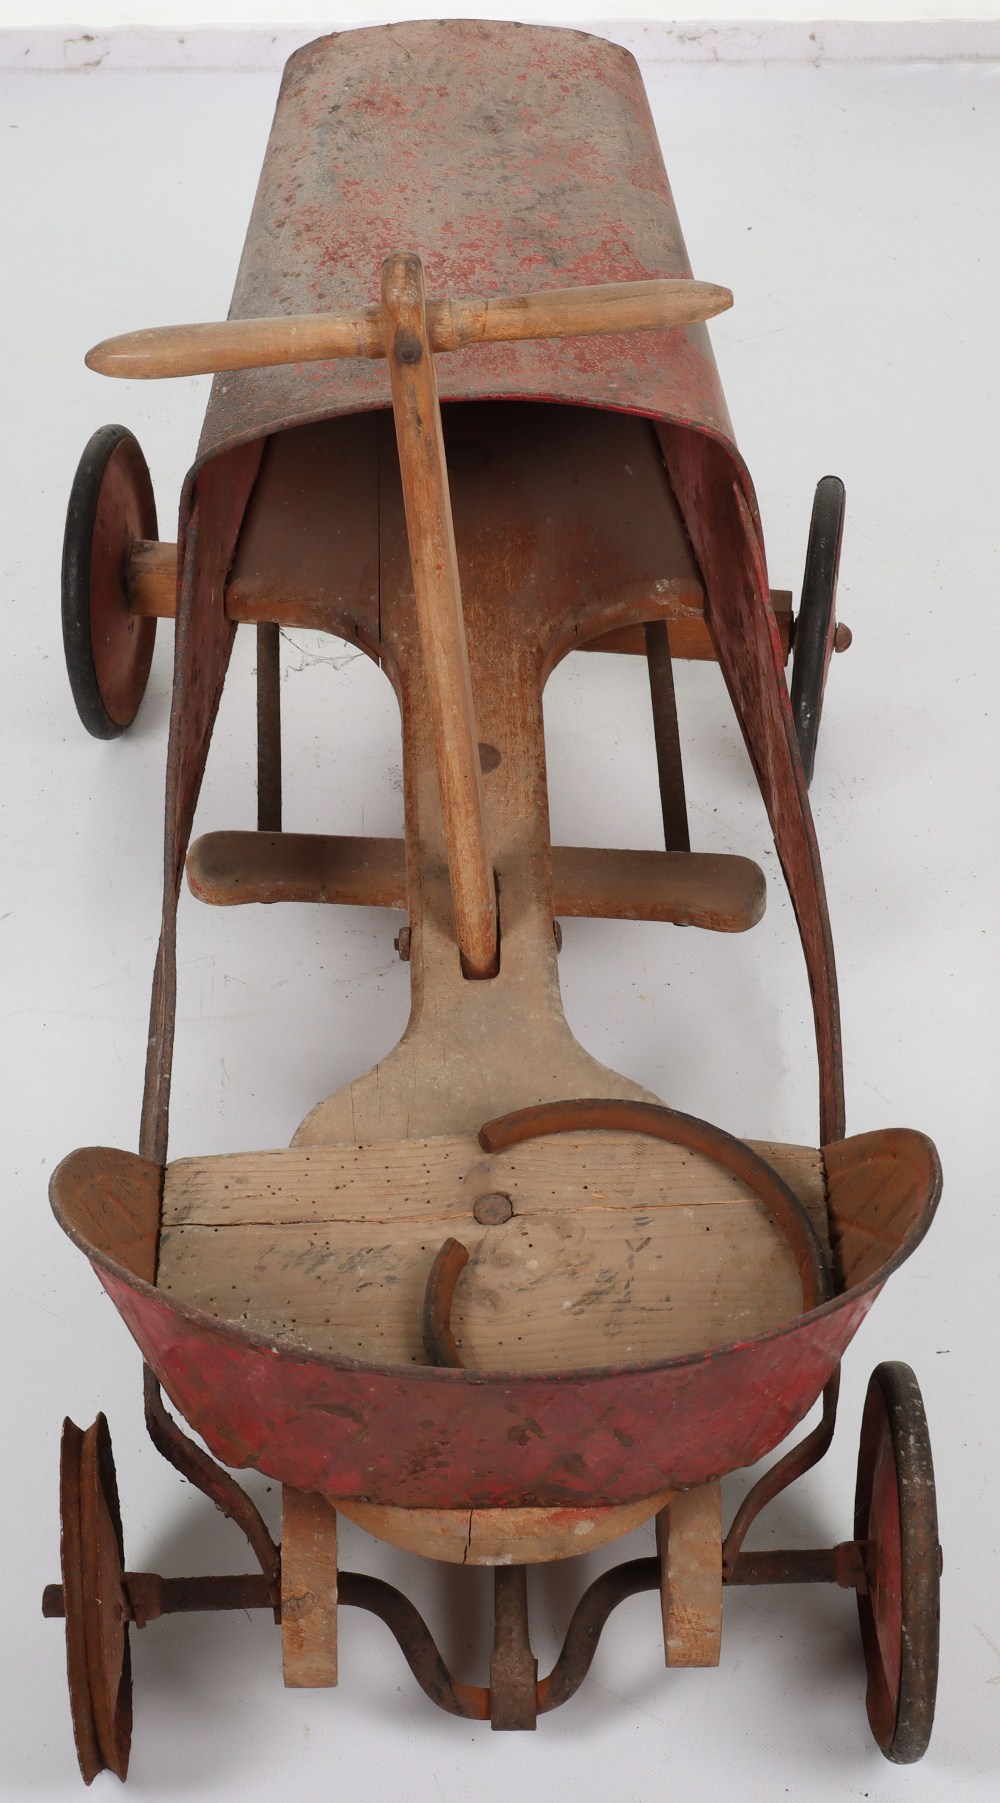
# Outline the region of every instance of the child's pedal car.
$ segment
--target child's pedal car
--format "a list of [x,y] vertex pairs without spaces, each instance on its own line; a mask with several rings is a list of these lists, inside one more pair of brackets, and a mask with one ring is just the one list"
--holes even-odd
[[[935,1687],[938,1553],[931,1464],[919,1391],[905,1366],[879,1367],[865,1408],[854,1537],[828,1550],[754,1553],[743,1542],[759,1509],[825,1452],[834,1427],[840,1357],[885,1280],[926,1232],[941,1181],[933,1146],[910,1130],[846,1137],[834,958],[807,788],[830,649],[844,491],[833,478],[819,486],[800,620],[769,591],[754,493],[735,446],[703,323],[731,297],[691,278],[642,85],[626,52],[578,32],[447,22],[344,33],[306,47],[288,63],[228,323],[141,333],[97,347],[92,367],[133,377],[218,371],[197,460],[182,493],[178,547],[159,543],[148,473],[131,434],[109,427],[87,446],[67,521],[63,600],[71,681],[85,725],[106,736],[126,728],[142,698],[156,616],[177,615],[167,783],[165,888],[139,1151],[77,1150],[52,1178],[56,1216],[90,1259],[144,1354],[148,1428],[161,1451],[245,1529],[261,1571],[242,1578],[167,1578],[126,1571],[108,1428],[63,1430],[63,1584],[46,1592],[46,1612],[65,1615],[74,1724],[83,1776],[127,1767],[131,1720],[128,1631],[169,1610],[267,1606],[280,1622],[287,1684],[334,1684],[338,1603],[371,1608],[387,1622],[426,1693],[451,1713],[524,1728],[575,1693],[614,1604],[641,1588],[660,1592],[667,1664],[717,1664],[726,1584],[827,1581],[858,1593],[874,1735],[891,1759],[918,1758],[930,1732]],[[670,659],[679,654],[718,658],[742,727],[796,911],[813,997],[820,1076],[820,1148],[750,1144],[671,1108],[589,1057],[567,1029],[557,986],[559,916],[644,918],[740,932],[761,917],[765,883],[752,862],[690,851]],[[185,863],[193,892],[212,904],[301,899],[403,908],[414,1001],[403,1041],[378,1067],[310,1110],[288,1149],[167,1162],[177,902]],[[404,745],[405,841],[282,833],[277,634],[291,624],[337,633],[381,663],[399,696]],[[666,850],[621,852],[549,844],[541,694],[555,663],[581,646],[639,650],[648,658]],[[456,1681],[409,1602],[383,1582],[336,1569],[337,1511],[388,1541],[434,1558],[496,1566],[496,1631],[488,1686]],[[237,622],[258,627],[259,830],[188,839]],[[526,1567],[609,1543],[655,1515],[657,1555],[612,1569],[585,1591],[553,1671],[539,1681],[528,1635]],[[774,1450],[822,1395],[822,1422],[757,1483],[724,1533],[719,1479]],[[284,1486],[281,1549],[218,1459],[265,1472]],[[188,1439],[165,1409],[160,1386],[215,1456]],[[782,669],[794,631],[793,713]]]

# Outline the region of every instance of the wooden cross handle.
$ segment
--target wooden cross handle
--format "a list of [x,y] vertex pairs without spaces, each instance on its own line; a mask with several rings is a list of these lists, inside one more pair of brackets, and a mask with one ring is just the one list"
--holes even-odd
[[[467,345],[676,327],[707,320],[733,305],[731,291],[713,284],[686,279],[664,279],[588,287],[548,290],[496,298],[431,298],[426,304],[428,338],[432,352],[454,351]],[[87,366],[100,374],[123,378],[163,378],[350,357],[380,358],[387,355],[383,308],[371,306],[352,312],[232,320],[224,322],[147,329],[105,340],[86,354]]]

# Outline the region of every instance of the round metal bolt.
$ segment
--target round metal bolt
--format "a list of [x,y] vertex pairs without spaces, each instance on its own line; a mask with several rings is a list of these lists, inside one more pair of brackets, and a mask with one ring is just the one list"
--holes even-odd
[[414,334],[405,330],[401,330],[396,333],[393,345],[393,351],[397,362],[407,365],[415,365],[422,360],[423,351],[420,339]]
[[473,1207],[474,1218],[480,1225],[501,1225],[513,1216],[513,1208],[510,1196],[503,1192],[489,1192],[477,1199]]
[[834,652],[839,653],[846,651],[852,645],[853,635],[851,630],[845,623],[838,623],[835,630],[834,643]]

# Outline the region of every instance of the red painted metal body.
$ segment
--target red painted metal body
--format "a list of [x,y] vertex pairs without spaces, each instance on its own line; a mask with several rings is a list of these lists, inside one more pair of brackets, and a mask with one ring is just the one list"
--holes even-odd
[[[261,316],[354,306],[376,298],[381,257],[407,247],[420,251],[433,292],[485,293],[691,274],[641,76],[627,51],[582,33],[490,22],[448,21],[342,33],[305,47],[287,65],[234,293],[232,316]],[[789,707],[752,484],[737,450],[704,326],[654,332],[476,347],[436,359],[440,398],[542,400],[643,414],[658,423],[668,471],[705,579],[708,627],[745,736],[791,894],[804,950],[815,1017],[820,1076],[820,1139],[844,1135],[840,1029],[833,950],[817,845]],[[214,382],[198,456],[182,493],[175,667],[168,764],[164,905],[140,1150],[160,1163],[166,1155],[173,1014],[175,921],[181,872],[234,630],[224,613],[224,585],[265,439],[291,425],[390,405],[387,366],[359,360],[230,373]]]
[[251,1466],[297,1488],[405,1507],[464,1508],[528,1504],[613,1504],[637,1500],[661,1488],[698,1484],[763,1458],[795,1427],[816,1400],[882,1286],[842,1298],[774,1333],[652,1368],[524,1376],[433,1368],[376,1369],[272,1344],[100,1270],[106,1289],[172,1401],[219,1459],[231,1467]]
[[[401,1506],[462,1508],[511,1504],[609,1504],[636,1500],[663,1488],[698,1484],[760,1459],[786,1436],[818,1398],[889,1274],[909,1256],[928,1229],[941,1186],[934,1148],[918,1133],[860,1135],[834,1147],[836,1193],[845,1198],[867,1184],[858,1282],[784,1326],[708,1352],[646,1364],[531,1374],[369,1362],[297,1348],[291,1331],[279,1341],[182,1303],[135,1273],[154,1269],[159,1183],[157,1168],[131,1154],[84,1151],[72,1154],[52,1177],[53,1204],[61,1224],[90,1259],[152,1369],[179,1410],[225,1465],[256,1468],[299,1488]],[[880,1198],[891,1192],[909,1197],[892,1230],[880,1213]]]

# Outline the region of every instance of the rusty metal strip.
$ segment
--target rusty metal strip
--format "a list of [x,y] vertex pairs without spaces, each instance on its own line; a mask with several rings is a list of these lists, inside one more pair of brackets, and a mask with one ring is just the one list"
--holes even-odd
[[144,1405],[146,1426],[154,1446],[175,1469],[213,1502],[216,1507],[242,1530],[260,1564],[272,1605],[277,1610],[280,1606],[280,1552],[255,1504],[230,1474],[181,1430],[164,1406],[159,1384],[148,1366],[144,1366]]
[[767,1504],[822,1459],[831,1444],[836,1423],[840,1384],[840,1370],[839,1365],[823,1391],[823,1406],[821,1420],[805,1439],[776,1462],[751,1488],[739,1508],[723,1545],[723,1566],[724,1582],[736,1581],[730,1577],[747,1533],[754,1520]]
[[280,628],[275,622],[259,622],[256,627],[257,672],[256,677],[257,703],[257,827],[260,832],[280,833],[282,824],[282,785],[280,675]]
[[453,1237],[448,1237],[435,1258],[427,1281],[423,1305],[422,1330],[423,1347],[428,1364],[439,1367],[463,1368],[463,1364],[450,1323],[451,1308],[457,1282],[471,1255],[465,1246]]
[[667,623],[661,620],[647,623],[644,630],[665,849],[669,851],[690,851],[690,838],[672,662]]
[[706,617],[716,655],[736,711],[767,812],[796,917],[808,973],[813,1008],[820,1081],[820,1141],[825,1144],[845,1137],[844,1082],[836,966],[820,858],[783,670],[782,654],[768,598],[769,588],[759,524],[750,486],[739,476],[728,448],[704,435],[669,423],[659,428],[666,464],[699,564],[706,591]]
[[343,1572],[339,1577],[338,1600],[341,1605],[359,1607],[379,1617],[393,1633],[415,1678],[428,1697],[447,1713],[468,1719],[489,1720],[489,1690],[485,1687],[465,1685],[453,1679],[418,1611],[401,1592],[378,1578],[353,1572]]
[[598,1577],[583,1594],[572,1616],[562,1649],[550,1673],[538,1685],[538,1710],[540,1714],[550,1712],[570,1699],[581,1685],[590,1668],[603,1627],[613,1610],[627,1598],[645,1591],[658,1591],[660,1583],[660,1563],[657,1557],[651,1556],[620,1564]]
[[537,1723],[537,1662],[530,1649],[526,1566],[496,1567],[494,1575],[494,1636],[490,1667],[490,1720],[493,1730],[534,1730]]
[[827,1258],[801,1201],[772,1167],[742,1141],[707,1122],[660,1105],[612,1099],[584,1099],[541,1104],[518,1111],[484,1125],[477,1137],[484,1150],[492,1154],[528,1140],[562,1132],[610,1130],[643,1134],[697,1151],[737,1177],[767,1208],[785,1236],[795,1256],[802,1286],[803,1313],[818,1305],[832,1295],[832,1278]]

